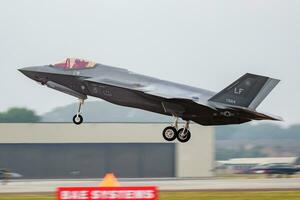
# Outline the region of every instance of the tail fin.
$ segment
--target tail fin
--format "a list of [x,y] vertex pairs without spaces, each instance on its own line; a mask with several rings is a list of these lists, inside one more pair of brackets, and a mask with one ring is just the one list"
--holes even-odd
[[242,107],[250,109],[255,110],[259,105],[273,89],[279,82],[280,80],[275,79],[263,76],[252,74],[247,73],[229,86],[211,98],[209,101],[214,102],[220,103],[228,105]]

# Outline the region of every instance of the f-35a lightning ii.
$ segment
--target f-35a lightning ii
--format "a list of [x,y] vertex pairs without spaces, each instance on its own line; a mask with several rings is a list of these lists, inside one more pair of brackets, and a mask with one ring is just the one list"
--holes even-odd
[[[280,118],[257,112],[256,109],[258,106],[278,83],[279,80],[267,77],[247,73],[236,81],[220,92],[216,93],[206,90],[181,84],[163,80],[135,73],[122,68],[118,68],[80,59],[73,58],[69,58],[59,63],[42,66],[28,67],[19,69],[23,74],[36,81],[51,88],[73,96],[79,99],[79,107],[77,112],[72,121],[78,125],[83,122],[83,118],[81,114],[81,107],[88,96],[94,96],[115,104],[141,109],[174,117],[175,121],[173,125],[166,127],[163,131],[163,137],[168,141],[172,141],[177,138],[180,142],[186,142],[190,139],[191,135],[189,128],[190,121],[206,126],[215,125],[240,124],[254,120],[281,120]],[[182,129],[178,129],[178,118],[182,118],[186,122]]]

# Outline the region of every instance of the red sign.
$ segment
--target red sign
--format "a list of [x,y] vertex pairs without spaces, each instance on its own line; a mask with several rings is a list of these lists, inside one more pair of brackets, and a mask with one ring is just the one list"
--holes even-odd
[[57,188],[57,199],[60,200],[116,200],[126,200],[130,199],[135,200],[157,200],[158,198],[158,193],[156,187],[67,187]]

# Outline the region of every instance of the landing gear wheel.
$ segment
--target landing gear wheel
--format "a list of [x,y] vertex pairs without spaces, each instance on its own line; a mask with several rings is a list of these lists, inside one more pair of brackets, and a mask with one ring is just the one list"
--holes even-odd
[[183,143],[188,142],[191,137],[191,134],[189,130],[187,129],[182,128],[178,130],[177,138],[178,140],[179,141]]
[[73,118],[73,120],[74,124],[79,125],[83,122],[83,118],[80,114],[78,115],[76,114]]
[[171,126],[167,127],[163,130],[163,135],[164,139],[168,141],[172,141],[176,139],[177,135],[177,131],[176,128],[175,128]]

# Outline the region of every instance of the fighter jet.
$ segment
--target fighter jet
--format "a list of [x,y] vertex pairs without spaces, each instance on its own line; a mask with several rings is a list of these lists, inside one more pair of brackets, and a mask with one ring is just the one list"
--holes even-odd
[[20,178],[23,176],[17,173],[13,172],[12,172],[8,169],[0,169],[0,180],[2,183],[4,185],[8,183],[10,179],[15,178]]
[[[178,83],[163,80],[135,73],[129,70],[110,66],[76,58],[69,58],[61,62],[54,64],[30,67],[19,69],[26,76],[48,87],[73,96],[79,99],[79,105],[78,110],[73,118],[73,122],[78,125],[83,122],[83,118],[81,114],[81,107],[88,96],[97,97],[107,101],[118,105],[136,108],[174,117],[174,123],[163,130],[163,136],[165,140],[172,141],[176,139],[181,142],[187,142],[191,136],[189,125],[191,121],[206,126],[235,124],[239,124],[255,120],[281,120],[281,118],[261,113],[255,110],[258,106],[279,82],[279,80],[263,76],[247,73],[220,92],[216,93],[211,91]],[[185,125],[179,129],[178,122],[179,117],[185,121]]]
[[297,173],[300,171],[300,167],[295,165],[291,165],[275,164],[270,164],[266,165],[263,165],[254,167],[247,171],[247,173],[257,174],[280,175],[280,174],[285,175],[292,175]]

